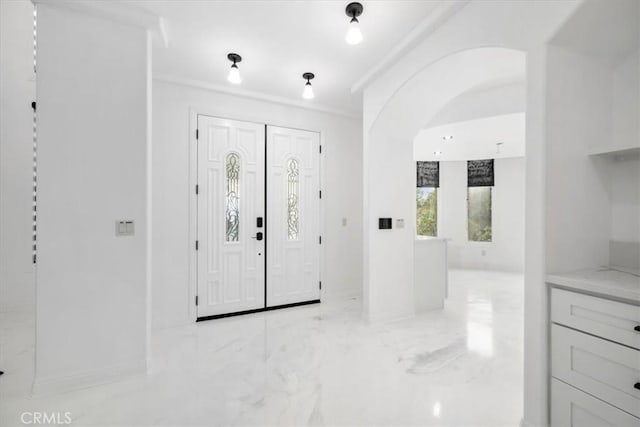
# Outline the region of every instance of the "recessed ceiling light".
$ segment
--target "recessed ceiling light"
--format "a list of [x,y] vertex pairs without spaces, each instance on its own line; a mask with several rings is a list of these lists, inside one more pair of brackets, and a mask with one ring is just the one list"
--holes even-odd
[[363,11],[363,5],[357,2],[354,2],[347,5],[345,12],[348,16],[352,18],[350,22],[349,27],[345,39],[348,44],[353,45],[357,45],[362,41],[363,37],[359,26],[359,22],[357,17],[361,15]]
[[306,84],[305,84],[302,96],[305,99],[312,99],[314,98],[314,94],[312,84],[311,86],[310,80],[314,78],[315,76],[313,73],[307,72],[303,74],[303,78],[307,80]]
[[229,72],[227,79],[230,83],[238,84],[242,82],[242,79],[240,75],[239,70],[237,63],[242,61],[241,56],[235,53],[228,53],[227,58],[233,63]]

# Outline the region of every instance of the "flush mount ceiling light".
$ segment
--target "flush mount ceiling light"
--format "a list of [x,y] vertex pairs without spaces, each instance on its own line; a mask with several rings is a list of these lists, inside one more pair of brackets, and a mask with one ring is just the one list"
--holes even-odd
[[235,84],[238,84],[242,82],[242,79],[240,75],[239,70],[237,63],[242,61],[242,57],[235,53],[228,53],[227,57],[229,61],[233,62],[227,78],[228,81]]
[[349,27],[345,39],[348,44],[352,45],[356,45],[360,43],[363,38],[357,17],[361,15],[363,11],[363,5],[357,2],[352,2],[346,6],[345,12],[348,16],[352,18],[350,22]]
[[314,98],[314,94],[312,86],[310,82],[310,80],[314,78],[316,76],[312,73],[308,72],[305,72],[302,77],[306,80],[307,80],[306,84],[305,84],[302,96],[305,99],[312,99]]

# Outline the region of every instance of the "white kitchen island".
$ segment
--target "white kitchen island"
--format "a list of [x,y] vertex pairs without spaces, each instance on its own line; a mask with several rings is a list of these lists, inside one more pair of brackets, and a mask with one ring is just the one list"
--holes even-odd
[[448,292],[447,253],[447,239],[424,237],[417,237],[415,241],[414,254],[414,289],[415,311],[417,313],[438,309],[442,309],[444,305],[444,300],[447,296]]

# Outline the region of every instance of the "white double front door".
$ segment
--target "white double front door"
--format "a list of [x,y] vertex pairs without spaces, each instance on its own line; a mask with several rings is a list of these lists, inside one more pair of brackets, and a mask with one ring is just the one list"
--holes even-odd
[[319,137],[317,133],[199,115],[198,119],[197,170],[197,318],[235,313],[315,300],[319,299],[320,224]]

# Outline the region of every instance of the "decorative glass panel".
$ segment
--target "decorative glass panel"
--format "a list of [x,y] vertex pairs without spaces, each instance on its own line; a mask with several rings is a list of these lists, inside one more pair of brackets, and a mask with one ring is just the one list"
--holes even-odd
[[299,230],[299,169],[298,162],[294,159],[290,159],[287,163],[288,193],[287,201],[288,207],[287,213],[288,236],[288,240],[295,240],[298,238]]
[[240,159],[237,153],[229,153],[226,158],[225,172],[226,178],[225,214],[226,222],[226,241],[230,242],[239,241],[239,189]]

